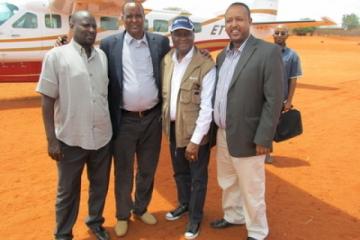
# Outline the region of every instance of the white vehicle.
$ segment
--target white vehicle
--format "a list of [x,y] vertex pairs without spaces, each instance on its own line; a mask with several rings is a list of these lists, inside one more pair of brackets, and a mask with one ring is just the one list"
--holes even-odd
[[[122,24],[120,19],[121,7],[125,0],[26,0],[0,0],[0,82],[20,82],[37,81],[41,67],[41,62],[45,52],[52,48],[58,36],[68,34],[69,30],[68,20],[73,11],[87,9],[95,15],[98,26],[97,44],[102,39],[122,29]],[[195,44],[201,48],[206,48],[211,51],[221,49],[227,44],[228,40],[224,27],[224,15],[214,13],[212,17],[206,18],[194,15],[190,12],[175,8],[169,10],[145,9],[146,18],[144,27],[149,31],[156,32],[168,36],[172,19],[180,15],[187,15],[195,23]],[[321,21],[288,21],[276,22],[278,0],[255,0],[251,8],[253,23],[251,30],[253,35],[261,38],[270,35],[273,27],[279,24],[285,24],[290,27],[301,26],[311,26],[334,25],[331,20],[325,18]],[[229,4],[224,1],[224,10]],[[205,4],[211,4],[212,0],[208,0]],[[152,0],[146,0],[144,6]]]

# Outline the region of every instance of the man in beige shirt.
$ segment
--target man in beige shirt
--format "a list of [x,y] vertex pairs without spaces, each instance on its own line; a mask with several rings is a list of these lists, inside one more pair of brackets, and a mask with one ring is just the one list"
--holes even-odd
[[111,159],[109,143],[112,136],[111,124],[107,98],[108,92],[107,60],[103,51],[93,47],[96,37],[96,20],[88,11],[80,11],[73,14],[70,21],[70,27],[73,32],[73,38],[70,44],[50,50],[45,56],[39,82],[36,91],[42,94],[42,105],[43,117],[48,144],[48,155],[56,161],[59,175],[56,204],[56,219],[55,240],[68,240],[73,238],[72,229],[78,214],[80,199],[81,177],[85,164],[87,167],[88,178],[90,183],[89,190],[89,215],[85,222],[92,232],[96,235],[97,239],[103,240],[110,239],[109,235],[102,226],[104,222],[103,211],[108,188]]

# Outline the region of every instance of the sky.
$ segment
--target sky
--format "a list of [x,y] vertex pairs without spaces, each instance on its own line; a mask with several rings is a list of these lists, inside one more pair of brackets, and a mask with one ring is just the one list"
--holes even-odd
[[[328,17],[334,21],[340,26],[342,21],[342,16],[345,14],[349,14],[354,13],[360,17],[360,0],[279,0],[277,20],[298,20],[304,18],[309,18],[319,20],[324,16]],[[240,1],[238,0],[165,0],[147,0],[144,4],[145,7],[150,8],[155,8],[160,9],[164,7],[174,6],[182,8],[191,12],[194,14],[206,17],[210,17],[213,13],[224,11],[229,4],[235,1]],[[243,2],[248,4],[251,8],[252,0],[243,0]]]

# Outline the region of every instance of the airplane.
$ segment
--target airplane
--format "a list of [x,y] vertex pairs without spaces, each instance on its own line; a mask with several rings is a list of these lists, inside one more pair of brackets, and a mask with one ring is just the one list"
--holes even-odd
[[[59,37],[69,33],[68,19],[72,12],[85,9],[90,11],[95,15],[98,26],[97,44],[104,38],[123,29],[121,19],[121,7],[127,0],[4,0],[0,0],[0,82],[33,82],[38,80],[43,56],[50,49],[54,47],[55,40]],[[150,31],[169,36],[169,28],[172,19],[180,15],[187,15],[194,22],[195,30],[195,43],[198,47],[208,49],[212,51],[219,50],[228,44],[228,39],[224,27],[224,13],[226,8],[231,2],[222,1],[224,10],[220,13],[215,13],[210,17],[205,18],[194,15],[190,12],[175,7],[160,10],[156,9],[146,8],[146,4],[153,0],[139,0],[145,6],[145,29]],[[336,24],[326,17],[319,21],[312,20],[300,21],[276,21],[278,0],[254,0],[251,10],[253,21],[251,29],[252,34],[260,38],[271,35],[273,27],[279,24],[286,24],[289,28],[296,27],[332,25]],[[211,4],[210,0],[205,4]]]

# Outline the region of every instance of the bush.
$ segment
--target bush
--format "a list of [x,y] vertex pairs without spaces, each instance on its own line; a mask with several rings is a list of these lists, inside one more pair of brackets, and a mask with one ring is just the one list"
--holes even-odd
[[309,35],[312,36],[314,32],[316,29],[316,27],[304,27],[300,28],[295,28],[291,31],[296,35],[301,36]]
[[359,27],[360,23],[359,22],[359,17],[353,13],[354,14],[344,15],[343,14],[342,23],[342,27],[346,30],[351,30]]

